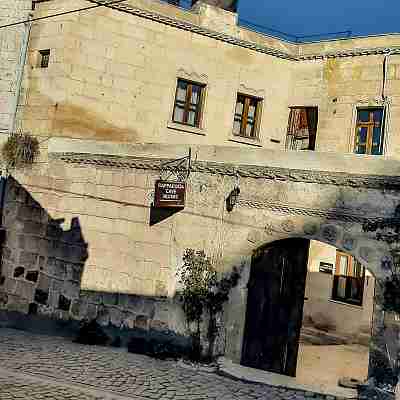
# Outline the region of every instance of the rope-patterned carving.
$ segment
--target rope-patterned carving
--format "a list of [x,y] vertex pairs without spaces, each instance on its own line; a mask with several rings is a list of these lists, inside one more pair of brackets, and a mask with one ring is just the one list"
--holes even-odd
[[[370,175],[361,175],[336,172],[303,170],[263,166],[245,165],[236,165],[228,163],[220,163],[201,161],[194,161],[191,165],[190,171],[215,175],[238,176],[243,178],[266,179],[264,180],[299,182],[329,185],[363,188],[394,190],[400,190],[400,177],[392,176]],[[69,164],[77,164],[115,168],[134,169],[143,169],[157,171],[167,168],[165,165],[175,160],[171,159],[139,158],[71,153],[52,153],[50,157],[61,160]],[[183,165],[181,173],[187,170]],[[171,166],[171,171],[176,169],[176,167]]]
[[314,217],[323,218],[327,220],[334,220],[359,224],[372,223],[381,219],[381,216],[370,217],[366,218],[365,216],[341,212],[340,210],[332,209],[328,210],[299,207],[292,205],[280,203],[271,203],[267,201],[261,201],[246,199],[240,199],[238,202],[239,207],[262,209],[269,210],[276,213],[291,215]]
[[400,47],[395,46],[389,47],[359,48],[332,52],[320,53],[299,56],[291,54],[288,52],[279,50],[252,42],[234,37],[227,34],[215,31],[181,20],[131,6],[127,4],[121,4],[107,5],[107,0],[88,0],[96,4],[103,4],[110,8],[143,18],[147,19],[180,29],[192,32],[234,45],[258,52],[270,55],[279,58],[298,62],[303,61],[317,60],[331,58],[355,57],[362,56],[366,56],[384,54],[400,54]]

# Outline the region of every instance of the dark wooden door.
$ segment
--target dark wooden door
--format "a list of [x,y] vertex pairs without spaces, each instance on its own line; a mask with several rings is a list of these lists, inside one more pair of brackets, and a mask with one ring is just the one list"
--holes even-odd
[[248,288],[248,297],[245,329],[241,364],[247,366],[290,376],[296,376],[297,359],[300,333],[302,322],[309,244],[309,240],[295,238],[275,242],[258,251],[253,257]]

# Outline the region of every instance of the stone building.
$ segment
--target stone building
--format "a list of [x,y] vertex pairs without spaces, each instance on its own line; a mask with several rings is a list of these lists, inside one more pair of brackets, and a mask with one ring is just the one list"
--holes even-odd
[[[219,352],[232,360],[290,374],[282,365],[272,368],[266,360],[255,361],[250,343],[257,343],[252,317],[255,286],[263,294],[266,289],[251,278],[256,260],[281,251],[291,265],[305,255],[296,251],[310,245],[309,270],[319,271],[321,263],[332,264],[333,275],[308,274],[308,287],[328,278],[339,299],[359,300],[360,292],[365,305],[361,322],[345,333],[354,335],[364,332],[372,316],[373,286],[360,291],[357,285],[365,268],[378,283],[389,275],[392,256],[389,247],[361,228],[368,221],[391,217],[400,200],[399,158],[400,95],[399,34],[302,44],[295,44],[242,28],[237,23],[237,14],[198,1],[190,11],[153,0],[128,0],[112,5],[102,0],[52,0],[35,2],[34,18],[49,17],[32,23],[15,128],[39,137],[42,156],[31,171],[17,172],[8,181],[2,221],[7,233],[3,253],[0,299],[3,320],[15,325],[27,320],[38,321],[69,321],[71,325],[86,318],[128,334],[139,331],[174,334],[180,341],[187,336],[185,320],[177,298],[176,271],[186,247],[205,251],[222,274],[240,267],[241,278],[224,310]],[[174,174],[171,166],[189,167],[184,208],[171,213],[154,207],[154,181]],[[340,302],[330,302],[332,286],[312,304],[305,302],[305,315],[313,319],[320,312],[341,315]],[[378,343],[380,329],[386,326],[379,302],[375,304],[372,343]],[[291,290],[304,297],[307,266],[300,271],[299,288],[285,286],[285,296]],[[294,346],[285,359],[296,365],[298,337],[285,338]],[[241,193],[231,211],[226,210],[226,199],[238,185]],[[287,331],[299,332],[303,307],[303,297],[292,319],[298,322]],[[346,309],[348,321],[360,316],[360,308]],[[276,332],[262,331],[280,350]],[[340,254],[348,260],[342,272]],[[91,10],[63,13],[92,6]],[[370,363],[370,375],[374,377],[374,362]]]

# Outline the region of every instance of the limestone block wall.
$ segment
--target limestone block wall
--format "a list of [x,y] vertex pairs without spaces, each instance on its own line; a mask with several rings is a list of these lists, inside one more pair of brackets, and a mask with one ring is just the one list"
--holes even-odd
[[[18,174],[10,180],[2,222],[7,231],[0,288],[2,309],[69,321],[96,318],[102,325],[130,329],[146,329],[187,335],[184,317],[176,295],[179,288],[176,273],[182,262],[182,254],[187,247],[205,251],[219,272],[229,272],[234,267],[241,267],[241,279],[226,305],[222,319],[225,329],[224,352],[233,359],[240,360],[246,313],[247,285],[253,251],[270,242],[291,237],[302,237],[330,244],[355,256],[376,275],[381,277],[388,273],[380,267],[388,249],[362,232],[359,211],[361,207],[371,216],[382,215],[382,204],[386,204],[385,215],[391,215],[400,198],[396,189],[384,191],[378,188],[354,187],[354,178],[346,185],[332,185],[333,177],[320,177],[320,183],[311,183],[306,170],[296,178],[295,167],[291,173],[276,172],[280,179],[274,179],[274,170],[265,171],[253,166],[258,163],[254,152],[244,153],[237,148],[223,149],[215,147],[195,149],[198,157],[193,163],[187,189],[186,207],[164,219],[151,207],[155,180],[160,177],[160,164],[183,155],[183,149],[175,146],[129,146],[91,143],[92,152],[85,155],[89,143],[64,141],[59,153],[50,140],[50,164],[37,165],[33,170]],[[211,162],[222,156],[227,160],[235,160],[244,175],[240,179],[241,194],[238,204],[231,213],[226,212],[225,201],[236,182],[231,163]],[[256,153],[263,164],[267,158],[274,165],[273,151]],[[355,157],[347,163],[353,168],[367,168]],[[290,165],[287,152],[275,156],[280,163]],[[384,162],[383,169],[389,172],[391,165],[395,174],[397,163]],[[291,155],[293,166],[298,162],[305,166],[305,162]],[[346,165],[345,157],[340,156],[341,169]],[[246,167],[247,155],[253,165]]]
[[[257,146],[280,149],[283,145],[288,115],[288,97],[291,80],[290,62],[174,27],[115,10],[100,8],[91,11],[68,15],[38,22],[33,25],[29,64],[25,76],[27,104],[20,118],[25,129],[42,136],[57,136],[137,143],[146,142],[216,144],[248,146],[232,136],[233,118],[237,91],[264,98],[260,135],[260,140],[252,143]],[[177,77],[207,84],[202,130],[195,130],[171,123]],[[198,14],[181,10],[166,4],[141,0],[128,3],[135,6],[201,25]],[[57,11],[88,6],[84,0],[69,1],[55,0],[38,4],[34,15],[39,17]],[[51,49],[49,68],[38,68],[38,52],[43,49]],[[239,32],[235,27],[235,36],[246,39],[246,35],[261,40],[261,35]],[[275,40],[277,48],[284,46]],[[275,139],[281,143],[275,143],[270,140]]]
[[[24,25],[20,25],[7,28],[1,29],[0,34],[0,132],[7,132],[9,128],[15,102],[15,95],[17,75],[17,71],[25,28]],[[27,19],[31,9],[32,0],[14,0],[12,1],[3,1],[0,5],[0,25],[6,25],[6,24]]]
[[[400,55],[392,55],[388,57],[387,80],[385,94],[388,100],[384,103],[382,97],[383,75],[383,62],[385,54],[354,57],[332,58],[301,62],[293,66],[296,78],[290,97],[291,106],[317,106],[319,114],[318,130],[316,143],[317,151],[332,151],[346,153],[354,152],[354,142],[356,118],[356,109],[360,107],[373,107],[386,105],[388,109],[385,125],[385,155],[398,158],[400,142],[396,133],[400,127],[399,112],[400,80],[399,67]],[[372,38],[354,43],[350,40],[341,41],[342,50],[356,45],[366,47],[375,46]],[[391,41],[397,40],[398,44],[399,37],[394,37]],[[378,44],[385,45],[385,43],[374,43]]]
[[371,330],[372,315],[373,311],[375,279],[367,269],[365,278],[363,301],[362,306],[350,305],[332,300],[333,275],[323,273],[319,272],[319,263],[322,262],[332,263],[335,269],[336,259],[336,248],[327,244],[315,241],[311,241],[309,255],[308,268],[303,316],[303,324],[328,328],[335,333],[339,334],[354,335],[354,340],[356,340],[358,334],[369,334]]

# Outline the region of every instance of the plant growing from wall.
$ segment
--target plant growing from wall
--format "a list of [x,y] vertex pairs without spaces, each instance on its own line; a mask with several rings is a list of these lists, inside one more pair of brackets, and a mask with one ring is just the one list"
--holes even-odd
[[7,172],[31,166],[40,154],[39,143],[37,138],[25,133],[13,132],[8,138],[2,149],[2,157]]
[[240,273],[235,267],[229,275],[218,280],[217,273],[212,265],[210,260],[206,255],[204,251],[196,251],[192,249],[186,249],[183,258],[183,264],[178,272],[179,279],[183,286],[181,294],[183,304],[183,308],[189,327],[194,326],[190,333],[193,341],[193,350],[192,359],[198,362],[201,358],[202,351],[201,340],[201,324],[206,312],[208,315],[208,320],[207,337],[209,342],[207,359],[212,360],[215,341],[218,333],[217,322],[217,315],[223,311],[223,304],[229,300],[229,294],[232,288],[237,285],[240,277]]

